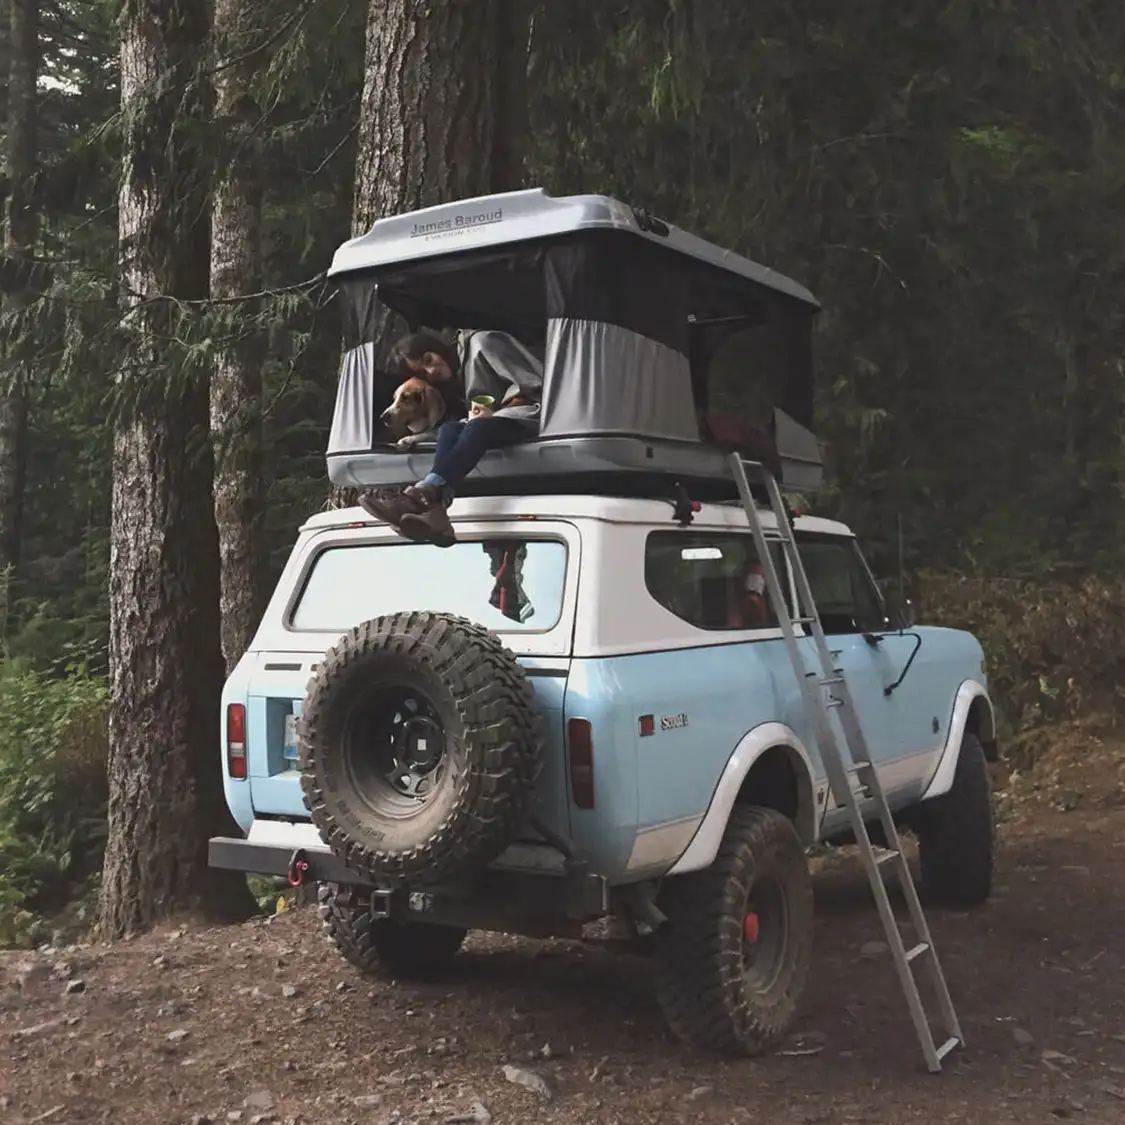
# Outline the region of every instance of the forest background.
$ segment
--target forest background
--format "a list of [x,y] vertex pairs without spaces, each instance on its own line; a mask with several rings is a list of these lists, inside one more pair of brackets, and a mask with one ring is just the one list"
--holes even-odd
[[[221,677],[245,646],[303,519],[328,500],[324,455],[339,359],[339,314],[322,274],[338,244],[385,212],[520,185],[611,194],[797,278],[823,301],[816,337],[818,435],[826,442],[831,485],[816,507],[852,524],[880,577],[904,579],[926,622],[971,627],[982,638],[1009,748],[1063,721],[1110,725],[1121,704],[1118,669],[1125,666],[1125,105],[1125,9],[1088,0],[812,3],[658,0],[565,3],[441,0],[0,0],[0,114],[5,156],[0,332],[0,945],[44,941],[55,928],[98,922],[110,936],[139,928],[201,897],[200,843],[219,821],[217,721]],[[222,897],[237,915],[246,888],[227,886]]]

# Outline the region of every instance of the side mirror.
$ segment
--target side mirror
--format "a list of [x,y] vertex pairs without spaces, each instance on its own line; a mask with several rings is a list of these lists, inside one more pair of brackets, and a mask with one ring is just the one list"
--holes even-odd
[[889,621],[893,628],[904,630],[912,629],[917,623],[917,615],[915,606],[909,598],[903,599],[895,595],[888,595],[886,599]]
[[895,631],[912,629],[918,621],[916,608],[911,600],[902,596],[899,592],[900,587],[897,579],[886,578],[877,582],[887,617],[881,626],[888,631]]

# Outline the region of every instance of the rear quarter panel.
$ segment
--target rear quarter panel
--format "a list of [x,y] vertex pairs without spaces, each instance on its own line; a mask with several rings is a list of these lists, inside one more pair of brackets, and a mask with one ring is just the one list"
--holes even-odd
[[[667,870],[687,848],[709,807],[728,762],[745,735],[766,722],[785,723],[809,748],[814,746],[782,640],[764,639],[574,661],[567,688],[565,716],[589,718],[594,730],[596,809],[570,809],[574,840],[599,872],[615,880],[636,880]],[[652,734],[642,734],[641,718],[652,718]]]

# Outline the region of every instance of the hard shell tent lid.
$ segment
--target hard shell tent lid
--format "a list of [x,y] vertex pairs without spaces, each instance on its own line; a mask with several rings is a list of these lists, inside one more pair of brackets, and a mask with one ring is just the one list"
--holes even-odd
[[631,438],[646,441],[700,444],[698,413],[709,408],[712,363],[734,337],[747,342],[747,368],[735,380],[765,385],[772,405],[803,430],[812,424],[811,327],[819,305],[805,288],[780,274],[601,195],[553,198],[539,189],[466,200],[379,220],[368,233],[340,246],[329,273],[341,283],[345,320],[345,355],[328,453],[330,474],[347,458],[346,483],[368,483],[355,475],[355,457],[379,448],[377,419],[393,387],[381,386],[375,351],[384,305],[415,325],[500,329],[514,334],[544,357],[544,385],[539,441]]

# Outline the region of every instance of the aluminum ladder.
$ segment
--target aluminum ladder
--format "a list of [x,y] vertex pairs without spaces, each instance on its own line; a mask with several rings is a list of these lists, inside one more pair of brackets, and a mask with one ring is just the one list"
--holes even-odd
[[[792,666],[803,692],[806,709],[834,799],[846,808],[926,1064],[932,1073],[940,1072],[943,1058],[965,1041],[887,800],[869,751],[847,683],[830,650],[796,541],[787,506],[775,479],[764,466],[731,453],[729,462],[754,539],[771,601],[776,610]],[[907,947],[881,875],[886,866],[897,875],[916,937],[915,943]],[[915,962],[925,964],[946,1038],[939,1045],[935,1040],[915,975]],[[776,531],[763,528],[746,469],[759,470],[776,522]],[[792,617],[770,546],[779,543],[792,575],[799,601],[796,615]],[[876,849],[871,841],[856,793],[872,804],[884,831],[887,849]],[[798,626],[811,630],[819,669],[809,672],[795,631]],[[829,718],[835,709],[843,736],[842,746]],[[852,778],[859,783],[853,791]]]

